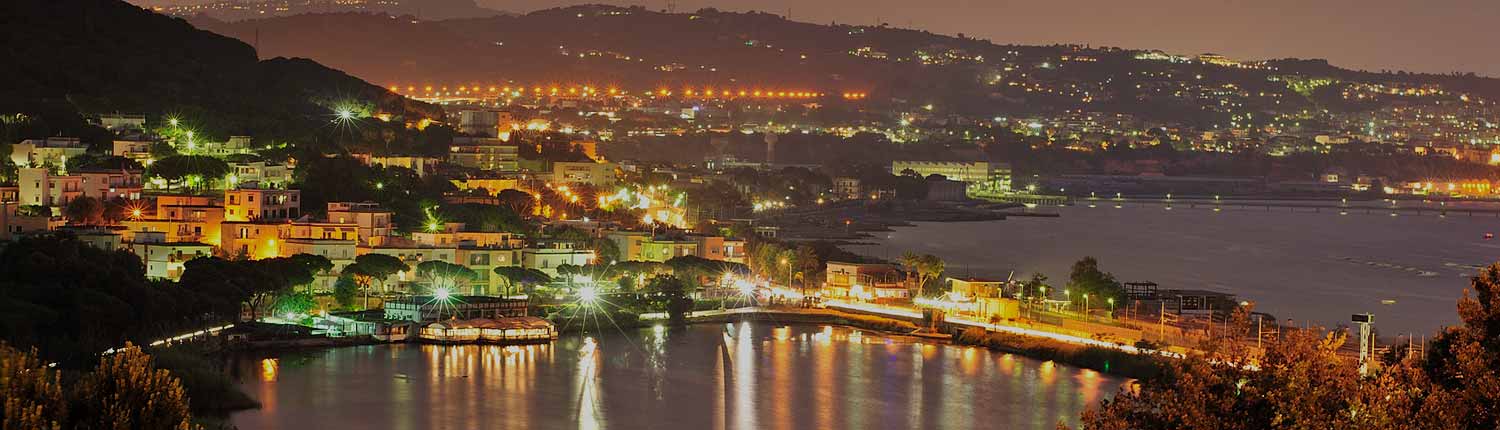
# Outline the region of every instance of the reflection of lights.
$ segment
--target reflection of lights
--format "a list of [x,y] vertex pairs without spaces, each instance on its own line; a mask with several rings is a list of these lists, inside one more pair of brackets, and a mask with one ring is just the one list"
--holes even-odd
[[279,361],[275,358],[266,358],[261,360],[262,372],[262,379],[267,382],[274,382],[277,378],[279,367]]

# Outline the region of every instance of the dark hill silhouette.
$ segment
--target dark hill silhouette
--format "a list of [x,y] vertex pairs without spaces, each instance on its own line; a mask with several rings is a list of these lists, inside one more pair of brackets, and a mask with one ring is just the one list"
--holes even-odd
[[207,136],[247,135],[280,140],[308,139],[327,124],[333,104],[357,102],[404,119],[441,118],[441,109],[405,99],[377,86],[306,59],[285,58],[259,59],[251,46],[237,40],[194,28],[182,19],[163,16],[117,0],[10,0],[0,3],[0,75],[0,114],[24,113],[33,118],[12,139],[44,134],[92,134],[82,121],[85,116],[111,112],[174,114],[192,118]]

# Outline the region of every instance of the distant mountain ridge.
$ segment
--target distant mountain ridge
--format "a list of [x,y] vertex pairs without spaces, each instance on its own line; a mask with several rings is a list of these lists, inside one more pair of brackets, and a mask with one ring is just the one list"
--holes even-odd
[[[1361,72],[1334,67],[1323,60],[1294,59],[1242,62],[1220,58],[1177,57],[1153,51],[1068,45],[1040,46],[1005,45],[968,37],[886,27],[794,22],[775,14],[723,12],[711,9],[672,14],[635,7],[584,5],[543,10],[516,16],[430,21],[407,16],[350,13],[310,14],[234,22],[195,17],[190,20],[201,28],[245,40],[257,39],[263,54],[311,57],[382,85],[418,89],[428,86],[493,85],[596,85],[646,89],[786,87],[833,93],[847,91],[871,92],[871,99],[943,104],[954,112],[982,115],[1012,112],[1082,110],[1115,111],[1189,122],[1222,123],[1229,114],[1200,112],[1214,106],[1186,106],[1174,100],[1154,100],[1146,93],[1165,71],[1180,83],[1235,83],[1237,89],[1253,94],[1274,91],[1293,95],[1280,75],[1301,75],[1351,82],[1397,82],[1414,85],[1436,85],[1500,101],[1500,80],[1476,76]],[[1264,105],[1247,106],[1253,110],[1295,110],[1317,103],[1337,109],[1343,106],[1331,93],[1303,95],[1310,100],[1266,100]]]
[[309,131],[326,124],[334,104],[344,102],[367,104],[380,111],[407,118],[442,118],[441,109],[392,94],[383,88],[305,59],[279,57],[261,61],[247,43],[194,28],[182,19],[163,16],[118,0],[8,0],[0,4],[0,65],[0,114],[27,113],[36,118],[22,134],[51,133],[80,134],[82,115],[111,112],[170,114],[205,118],[198,123],[206,136],[248,135],[289,140],[306,137]]
[[177,16],[205,15],[219,20],[231,21],[313,13],[331,13],[348,12],[381,13],[416,16],[422,19],[480,18],[508,14],[504,12],[479,6],[474,0],[300,0],[296,1],[276,0],[216,0],[171,2],[139,1],[133,2],[161,13]]

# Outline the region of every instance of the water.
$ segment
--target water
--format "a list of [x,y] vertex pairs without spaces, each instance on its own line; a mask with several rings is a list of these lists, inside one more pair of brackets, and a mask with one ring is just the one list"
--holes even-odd
[[1168,211],[1159,204],[1132,204],[1116,209],[1113,202],[1101,201],[1092,209],[1085,200],[1076,206],[1050,209],[1061,213],[1059,218],[1013,217],[1003,221],[972,223],[926,223],[888,233],[876,233],[879,244],[847,247],[850,251],[895,259],[905,250],[932,254],[945,258],[949,275],[1005,277],[1014,269],[1017,279],[1041,270],[1055,286],[1065,285],[1071,264],[1085,256],[1096,256],[1102,268],[1123,281],[1153,281],[1166,288],[1226,291],[1257,303],[1257,309],[1287,319],[1330,327],[1348,323],[1351,313],[1373,312],[1378,332],[1385,338],[1411,333],[1428,334],[1457,323],[1456,302],[1479,267],[1500,258],[1500,241],[1483,239],[1485,232],[1500,232],[1500,220],[1491,215],[1441,217],[1431,213],[1390,216],[1388,212],[1338,214],[1337,210],[1323,209],[1320,213],[1286,211],[1189,209],[1180,204]]
[[262,409],[237,413],[232,420],[240,429],[646,429],[962,429],[979,428],[1052,429],[1060,419],[1074,424],[1081,411],[1116,392],[1124,381],[1100,373],[978,348],[917,343],[843,328],[736,323],[621,332],[611,329],[602,334],[565,336],[554,344],[511,347],[481,346],[386,345],[342,348],[242,359],[238,366],[244,390],[264,404]]

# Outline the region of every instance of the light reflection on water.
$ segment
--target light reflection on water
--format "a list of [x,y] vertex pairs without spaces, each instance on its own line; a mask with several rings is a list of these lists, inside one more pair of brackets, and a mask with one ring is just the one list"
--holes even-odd
[[563,337],[553,345],[480,346],[384,345],[333,349],[239,360],[245,391],[265,403],[263,409],[235,414],[234,423],[242,429],[280,428],[439,429],[681,429],[1052,428],[1060,418],[1073,423],[1081,410],[1118,390],[1122,380],[1095,372],[971,347],[922,344],[835,327],[740,323]]

